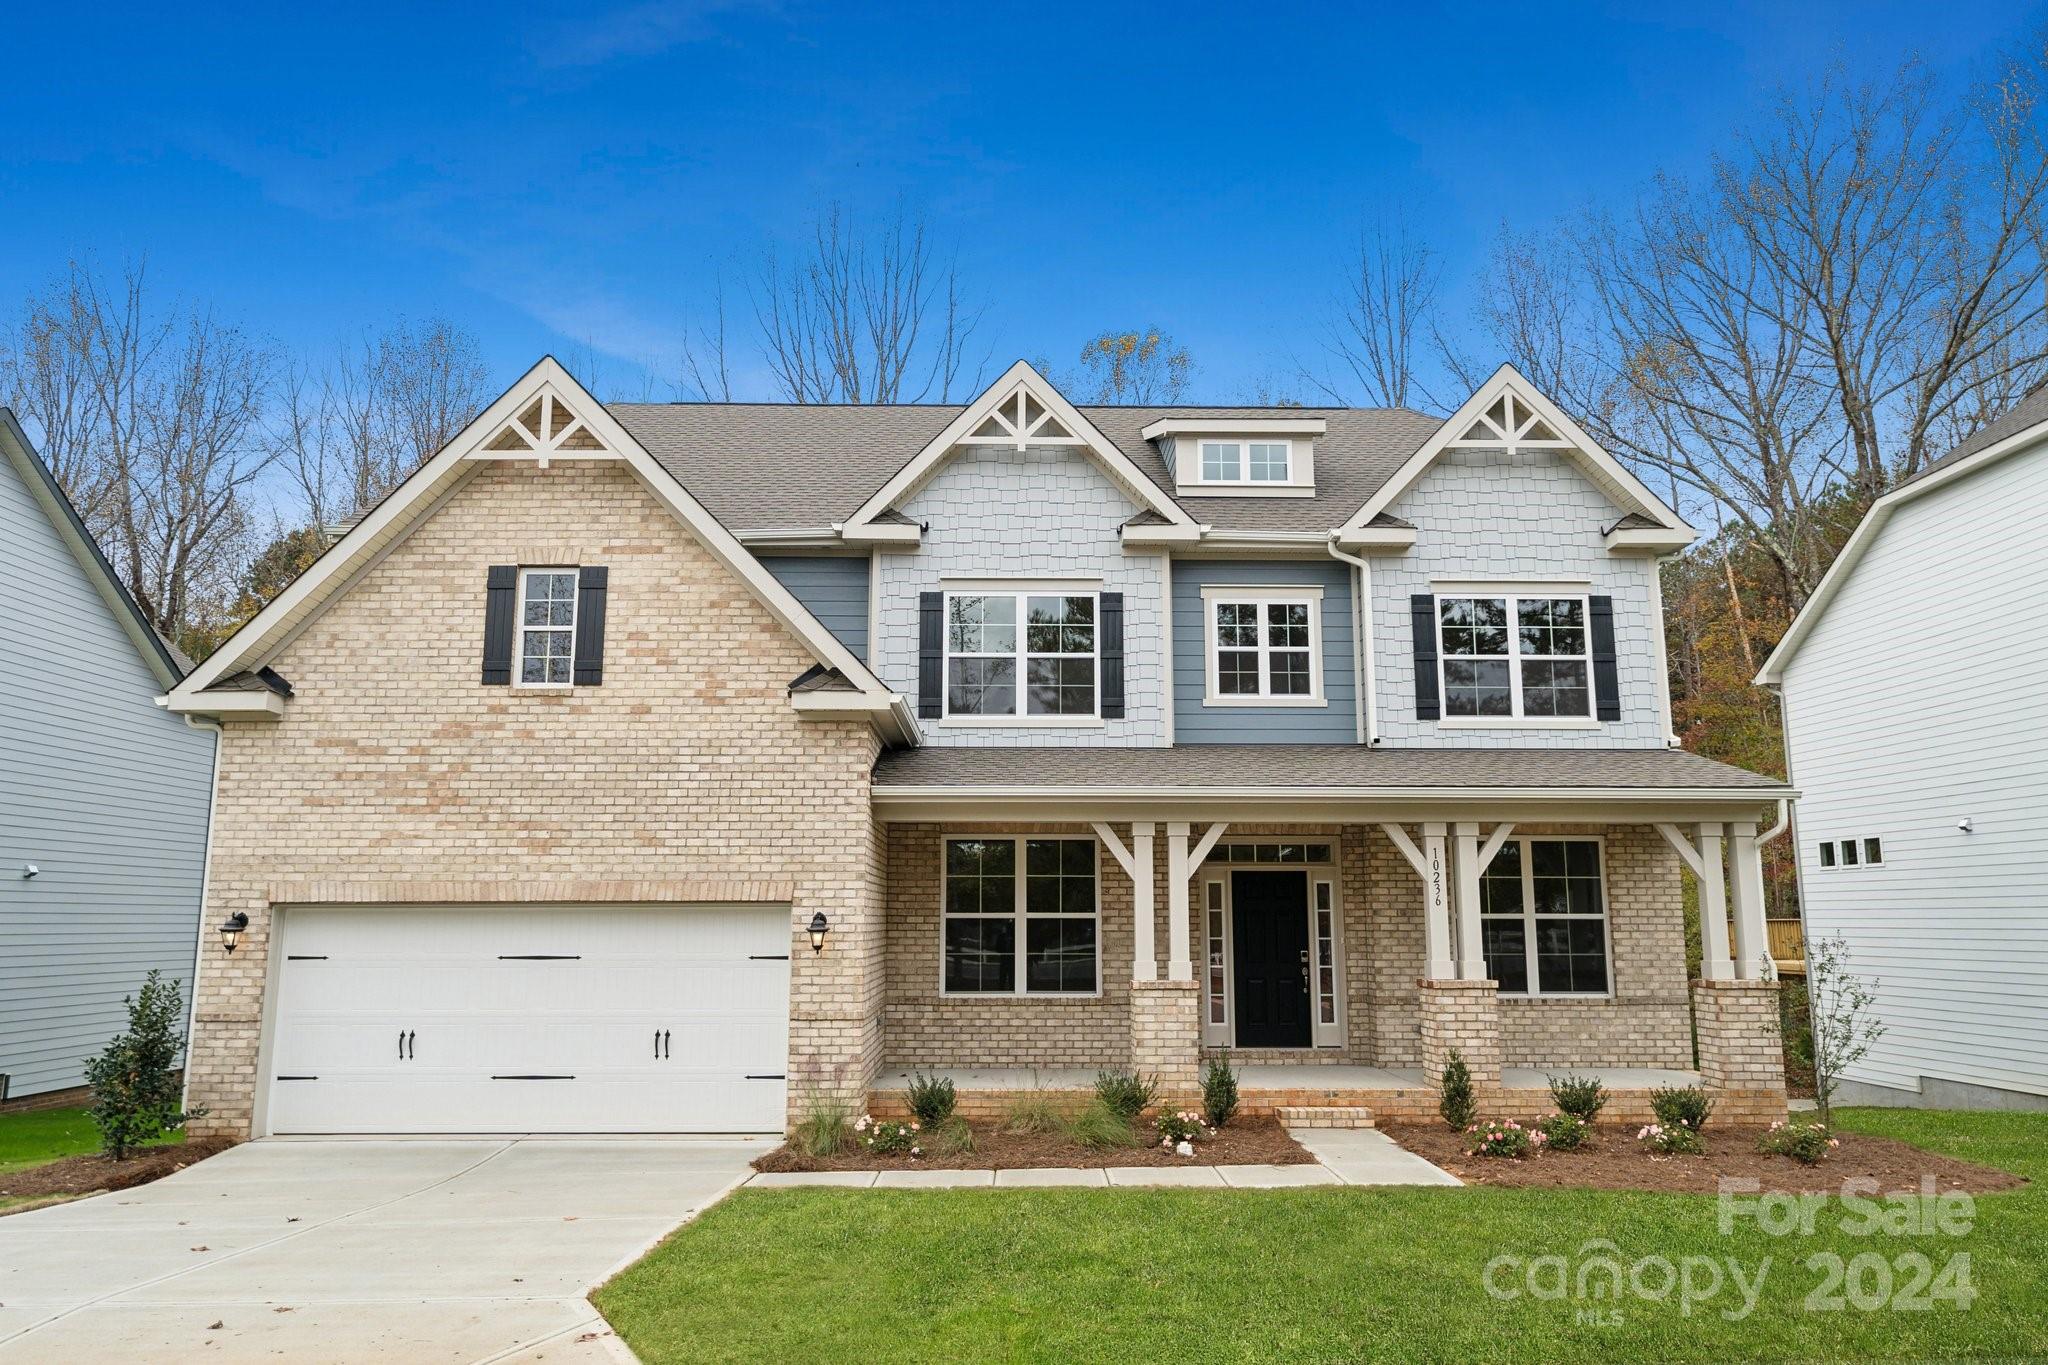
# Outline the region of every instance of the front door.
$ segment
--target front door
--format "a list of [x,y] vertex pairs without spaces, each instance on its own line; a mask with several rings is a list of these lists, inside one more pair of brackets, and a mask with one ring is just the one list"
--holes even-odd
[[1312,1045],[1309,994],[1307,880],[1300,872],[1242,871],[1232,873],[1232,900],[1236,1041],[1239,1047],[1306,1047]]

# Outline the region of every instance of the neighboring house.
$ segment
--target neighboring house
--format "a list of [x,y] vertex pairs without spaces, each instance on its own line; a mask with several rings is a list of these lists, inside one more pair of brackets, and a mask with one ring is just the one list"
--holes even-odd
[[1969,1107],[2048,1108],[2048,823],[2048,645],[2026,624],[2048,599],[2048,558],[2041,532],[2048,515],[2048,390],[2043,390],[1875,503],[1757,678],[1781,692],[1789,765],[1805,793],[1797,822],[1799,877],[1809,964],[1821,938],[1844,939],[1852,971],[1870,986],[1884,1034],[1847,1075],[1842,1094],[1850,1102]]
[[13,1101],[81,1086],[82,1064],[125,1024],[123,998],[136,992],[151,969],[161,969],[190,994],[204,868],[215,737],[212,726],[169,713],[157,700],[181,679],[185,662],[155,631],[116,576],[10,411],[0,408],[0,692],[0,955],[0,1068]]
[[[1695,1078],[1680,860],[1698,865],[1708,927],[1697,1068],[1730,1117],[1784,1112],[1773,987],[1754,979],[1763,923],[1757,832],[1793,794],[1784,784],[1682,752],[1670,735],[1656,561],[1695,533],[1526,381],[1505,367],[1447,421],[1403,410],[1075,407],[1023,363],[966,406],[601,405],[546,359],[368,516],[173,693],[171,707],[225,726],[207,924],[242,924],[233,953],[208,935],[195,1014],[192,1090],[216,1132],[778,1129],[819,1097],[891,1105],[909,1067],[948,1068],[979,1104],[1018,1086],[1086,1087],[1098,1068],[1133,1066],[1187,1092],[1205,1049],[1232,1048],[1252,1107],[1311,1104],[1418,1112],[1455,1046],[1498,1112],[1548,1111],[1540,1068],[1606,1068],[1636,1110],[1648,1085]],[[1741,952],[1722,942],[1731,897]]]

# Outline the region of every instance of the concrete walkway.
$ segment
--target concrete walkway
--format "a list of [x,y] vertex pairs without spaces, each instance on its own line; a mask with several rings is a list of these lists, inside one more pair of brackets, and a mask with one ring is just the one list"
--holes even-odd
[[765,1139],[637,1139],[267,1140],[243,1145],[149,1186],[0,1218],[0,1362],[167,1360],[333,1362],[570,1363],[632,1359],[584,1296],[683,1222],[745,1181],[751,1160],[777,1143]]

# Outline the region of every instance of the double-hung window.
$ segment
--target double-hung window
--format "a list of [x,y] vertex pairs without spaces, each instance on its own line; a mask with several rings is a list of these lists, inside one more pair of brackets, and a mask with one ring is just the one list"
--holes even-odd
[[1203,589],[1209,667],[1207,701],[1210,705],[1317,704],[1321,702],[1320,627],[1320,592],[1313,589],[1265,590],[1213,587]]
[[942,903],[942,990],[948,994],[1092,994],[1099,986],[1099,924],[1096,843],[1090,839],[996,837],[945,840]]
[[1205,440],[1200,442],[1201,483],[1288,484],[1292,471],[1292,442],[1285,440],[1249,441]]
[[579,571],[573,568],[526,568],[520,572],[517,638],[518,681],[521,686],[566,686],[572,684]]
[[1099,714],[1097,596],[1092,593],[980,592],[946,594],[946,715],[953,716],[1091,717]]
[[1481,930],[1487,969],[1505,995],[1605,995],[1610,989],[1607,925],[1601,876],[1601,845],[1593,839],[1508,839],[1481,875]]
[[1448,717],[1584,719],[1593,717],[1587,599],[1580,596],[1522,596],[1440,595],[1437,600],[1444,716]]

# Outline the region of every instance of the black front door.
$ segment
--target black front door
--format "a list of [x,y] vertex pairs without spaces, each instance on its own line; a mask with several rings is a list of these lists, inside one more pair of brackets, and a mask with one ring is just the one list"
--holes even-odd
[[1233,948],[1235,964],[1236,1042],[1239,1047],[1305,1047],[1311,1044],[1308,981],[1307,879],[1299,872],[1236,871],[1232,875]]

